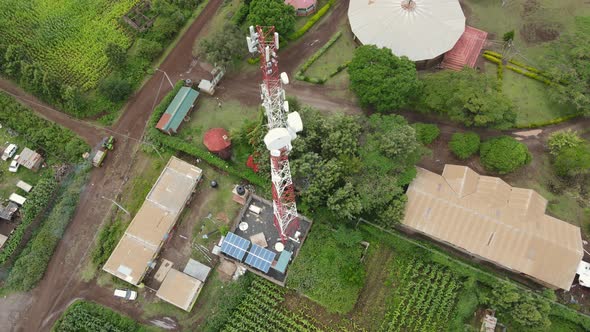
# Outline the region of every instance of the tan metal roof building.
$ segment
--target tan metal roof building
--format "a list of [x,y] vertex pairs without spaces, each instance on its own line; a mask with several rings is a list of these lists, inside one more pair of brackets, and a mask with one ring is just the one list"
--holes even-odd
[[174,269],[170,269],[157,292],[156,295],[163,300],[168,302],[186,311],[190,312],[202,288],[203,284],[202,282],[186,274]]
[[135,285],[140,283],[149,266],[157,255],[162,245],[169,235],[202,175],[202,170],[173,156],[162,172],[154,185],[117,246],[103,267],[105,271],[114,275],[123,280]]
[[552,288],[569,289],[574,279],[577,267],[583,256],[583,249],[580,228],[545,214],[547,200],[533,190],[512,187],[497,177],[482,176],[465,166],[446,165],[442,176],[419,167],[417,176],[408,189],[408,201],[403,224],[428,236],[446,243],[515,272],[525,274]]

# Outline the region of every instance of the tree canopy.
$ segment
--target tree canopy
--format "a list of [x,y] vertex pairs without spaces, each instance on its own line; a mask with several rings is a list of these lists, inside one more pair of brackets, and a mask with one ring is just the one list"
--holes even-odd
[[245,51],[243,34],[238,27],[233,24],[228,23],[223,26],[222,30],[218,31],[209,38],[205,39],[201,43],[201,48],[207,59],[211,64],[215,64],[227,68],[231,68],[242,56]]
[[500,136],[488,140],[481,144],[480,150],[481,164],[489,171],[497,172],[501,174],[507,174],[530,162],[532,157],[528,150],[527,146],[511,137],[507,136]]
[[406,57],[399,57],[393,54],[389,48],[379,48],[373,45],[364,45],[355,50],[353,58],[348,67],[352,91],[356,93],[362,106],[365,107],[373,107],[379,112],[384,112],[393,111],[407,104],[412,97],[419,94],[421,85],[417,78],[415,64]]
[[482,75],[472,69],[464,69],[460,71],[444,71],[427,75],[423,78],[424,88],[418,107],[428,111],[435,111],[448,116],[453,120],[462,122],[467,126],[509,128],[515,123],[516,115],[512,102],[499,91],[497,81],[489,75]]
[[252,0],[249,7],[249,13],[247,17],[247,21],[249,25],[275,26],[276,31],[285,36],[293,31],[295,26],[295,8],[283,2],[285,1],[277,0]]
[[590,57],[587,56],[590,54],[590,17],[577,16],[575,19],[575,32],[570,34],[562,35],[558,40],[553,43],[551,48],[552,52],[546,58],[548,70],[548,75],[561,84],[554,84],[551,95],[557,102],[564,104],[572,104],[579,110],[584,111],[586,115],[590,115]]
[[467,132],[465,133],[454,133],[451,138],[449,142],[449,147],[452,153],[460,159],[467,159],[480,150],[480,136],[473,132]]

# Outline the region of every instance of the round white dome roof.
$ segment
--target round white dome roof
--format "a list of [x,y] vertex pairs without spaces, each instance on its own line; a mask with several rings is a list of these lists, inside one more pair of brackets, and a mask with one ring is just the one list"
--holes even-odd
[[458,0],[350,0],[348,16],[352,31],[362,44],[368,45],[373,44],[379,47],[386,47],[392,50],[397,56],[405,56],[414,61],[430,60],[452,49],[465,30],[465,17]]

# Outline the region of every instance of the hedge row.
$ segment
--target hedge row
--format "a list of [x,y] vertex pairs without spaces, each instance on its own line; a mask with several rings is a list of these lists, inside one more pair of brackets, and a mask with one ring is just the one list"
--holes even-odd
[[67,227],[73,216],[79,201],[80,195],[88,179],[90,167],[91,168],[90,164],[84,163],[76,172],[69,176],[67,180],[61,183],[60,195],[55,205],[47,216],[43,221],[37,232],[18,257],[8,275],[5,286],[7,289],[15,291],[27,291],[33,288],[43,277],[53,254]]
[[334,4],[335,0],[329,0],[329,2],[325,5],[309,19],[303,27],[289,35],[286,37],[290,40],[295,40],[299,38],[305,34],[311,27],[325,15],[333,4]]
[[577,112],[577,113],[572,114],[562,117],[555,118],[547,121],[542,122],[532,123],[524,125],[517,125],[516,128],[519,129],[526,129],[544,127],[546,126],[558,124],[563,122],[583,115],[585,113],[581,112]]
[[[300,68],[294,77],[298,80],[304,81],[316,84],[322,84],[327,81],[328,77],[317,78],[311,77],[305,75],[305,71],[316,61],[342,36],[342,32],[339,31],[323,46],[308,59]],[[348,66],[348,62],[345,67],[339,66],[335,72],[331,73],[329,77],[333,76]]]
[[239,177],[251,183],[261,187],[265,187],[269,184],[268,180],[261,177],[245,166],[241,169],[235,165],[231,164],[214,154],[180,138],[164,134],[155,128],[158,121],[178,91],[182,87],[183,83],[181,80],[175,87],[162,101],[153,112],[148,123],[148,128],[147,137],[154,145],[167,147],[173,150],[180,151],[203,160],[209,164],[227,172],[232,175]]
[[[507,65],[506,64],[505,68],[543,83],[549,85],[555,84],[547,77],[543,73],[543,72],[533,67],[528,66],[522,63],[515,60],[508,61],[515,66]],[[483,52],[483,57],[489,61],[494,63],[500,66],[502,65],[502,60],[503,56],[496,52],[487,50]],[[499,74],[498,78],[501,79]]]
[[32,223],[47,206],[51,198],[57,184],[51,173],[46,173],[47,175],[41,179],[39,181],[29,195],[21,210],[22,219],[20,223],[12,233],[0,252],[0,264],[5,263],[13,254],[19,245],[26,231]]

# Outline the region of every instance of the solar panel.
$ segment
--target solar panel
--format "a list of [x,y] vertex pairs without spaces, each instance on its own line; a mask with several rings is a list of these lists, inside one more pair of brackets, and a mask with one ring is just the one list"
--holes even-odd
[[246,258],[245,263],[265,273],[268,272],[275,257],[276,253],[261,247],[255,244],[253,244]]
[[250,241],[238,236],[231,232],[229,232],[225,237],[223,242],[221,246],[221,251],[226,254],[242,262],[242,260],[247,250],[250,245]]

